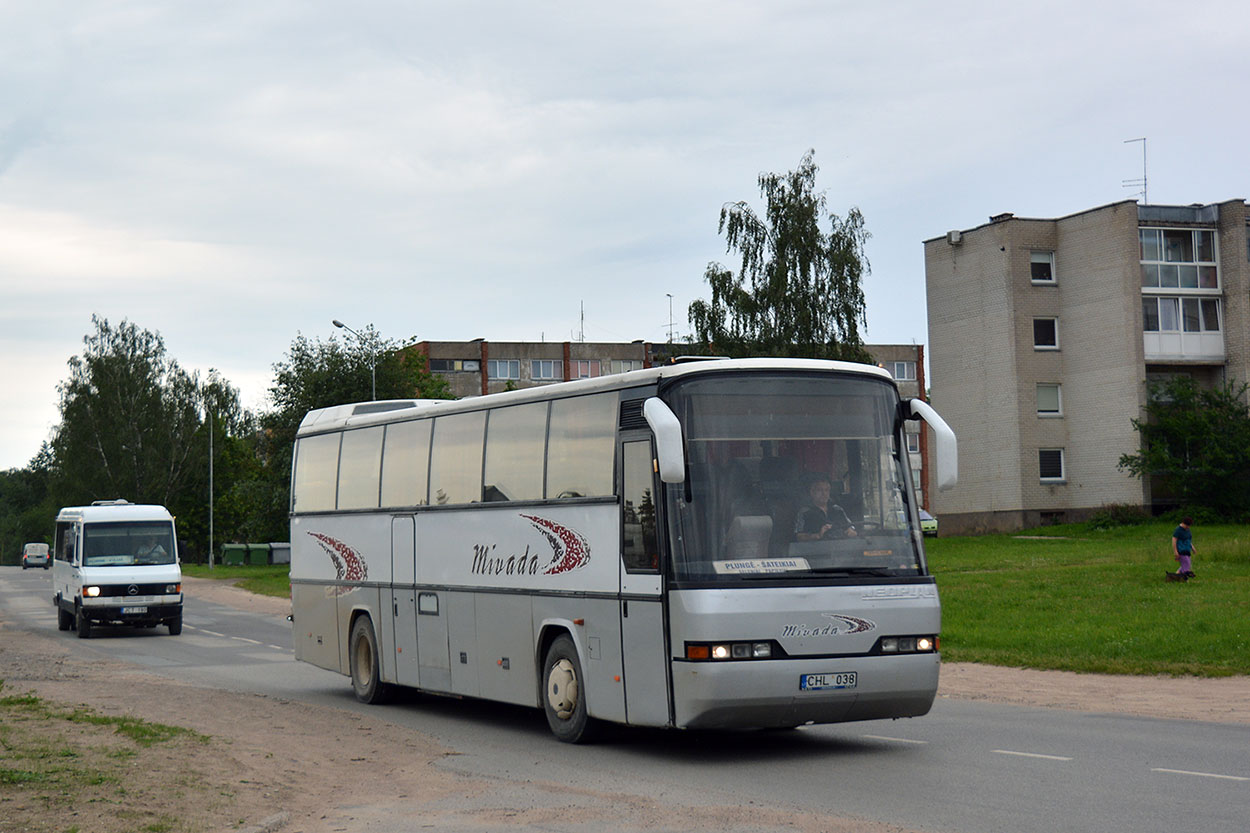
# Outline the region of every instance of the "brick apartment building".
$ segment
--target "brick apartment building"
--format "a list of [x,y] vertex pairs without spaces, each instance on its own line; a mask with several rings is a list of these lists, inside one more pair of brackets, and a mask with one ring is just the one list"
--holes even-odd
[[[545,342],[489,342],[483,339],[459,342],[437,341],[421,342],[411,347],[427,358],[429,370],[445,378],[456,397],[468,397],[539,385],[624,372],[653,366],[681,353],[681,344],[638,342],[625,343]],[[877,364],[889,370],[897,381],[902,397],[925,397],[923,346],[917,345],[864,345]],[[907,440],[918,497],[922,505],[927,506],[924,486],[928,451],[925,439],[916,422],[909,422]]]
[[1247,202],[1236,200],[1211,205],[1165,206],[1123,201],[1055,219],[1025,219],[1004,213],[975,228],[924,241],[933,403],[959,436],[960,485],[932,496],[945,530],[1006,531],[1048,522],[1079,520],[1107,504],[1164,505],[1168,497],[1117,468],[1121,455],[1138,451],[1139,438],[1130,421],[1144,416],[1148,382],[1186,373],[1206,385],[1250,378],[1250,258]]

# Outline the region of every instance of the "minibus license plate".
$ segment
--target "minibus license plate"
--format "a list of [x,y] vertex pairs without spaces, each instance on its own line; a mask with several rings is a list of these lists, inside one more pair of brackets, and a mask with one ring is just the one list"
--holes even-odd
[[123,607],[121,610],[122,615],[135,614],[143,614],[148,612],[148,608],[145,606],[132,606],[130,607]]
[[833,689],[846,689],[857,688],[857,672],[845,672],[841,673],[817,674],[805,674],[800,677],[800,689],[806,691]]

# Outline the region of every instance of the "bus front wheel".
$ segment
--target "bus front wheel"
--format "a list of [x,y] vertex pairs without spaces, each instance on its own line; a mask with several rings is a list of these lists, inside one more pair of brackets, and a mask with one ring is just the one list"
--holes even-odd
[[368,617],[362,616],[357,619],[352,628],[349,644],[349,662],[352,683],[357,700],[369,704],[378,704],[386,702],[391,692],[391,687],[380,680],[380,664],[376,637]]
[[588,715],[583,675],[575,646],[571,638],[563,634],[555,640],[548,649],[544,665],[544,708],[550,729],[559,740],[570,743],[586,742],[592,739],[597,724]]

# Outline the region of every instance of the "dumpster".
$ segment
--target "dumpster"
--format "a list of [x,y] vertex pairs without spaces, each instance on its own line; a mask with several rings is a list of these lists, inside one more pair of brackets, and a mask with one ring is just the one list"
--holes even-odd
[[243,565],[247,559],[248,546],[245,544],[223,544],[221,550],[222,550],[221,563],[224,565]]
[[269,544],[271,552],[271,564],[289,564],[291,559],[290,542],[272,542]]
[[263,544],[247,544],[248,558],[247,564],[251,565],[269,565],[270,548],[268,543]]

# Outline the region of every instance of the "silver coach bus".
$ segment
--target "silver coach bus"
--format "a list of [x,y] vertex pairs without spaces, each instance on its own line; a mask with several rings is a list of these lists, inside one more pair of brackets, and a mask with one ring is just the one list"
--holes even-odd
[[349,675],[358,699],[380,703],[396,685],[543,708],[554,735],[571,743],[588,738],[601,721],[674,728],[773,727],[923,715],[930,710],[938,685],[940,608],[934,579],[927,569],[903,430],[903,420],[922,418],[936,431],[939,488],[955,483],[955,435],[925,402],[901,399],[889,374],[873,366],[811,360],[746,359],[686,363],[457,401],[407,400],[346,405],[309,412],[298,431],[292,475],[291,576],[296,658]]

